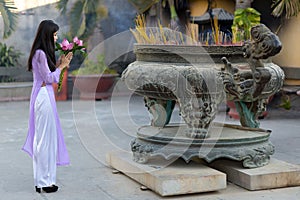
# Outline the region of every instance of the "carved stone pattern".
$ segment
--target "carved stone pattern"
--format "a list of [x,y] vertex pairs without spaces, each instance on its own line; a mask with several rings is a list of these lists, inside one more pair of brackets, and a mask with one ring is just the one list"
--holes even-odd
[[[123,73],[122,77],[129,89],[134,91],[141,95],[154,93],[162,98],[166,98],[163,94],[161,95],[156,92],[159,91],[163,91],[176,93],[177,87],[178,78],[179,74],[175,67],[171,65],[166,66],[162,67],[163,63],[150,63],[138,61],[130,64],[127,68]],[[164,78],[161,77],[163,74]]]
[[[181,115],[190,128],[188,136],[193,137],[205,137],[210,123],[214,118],[217,111],[217,107],[224,97],[222,79],[217,71],[212,68],[201,68],[187,64],[165,63],[157,63],[136,61],[128,66],[126,70],[123,74],[123,78],[124,78],[128,87],[137,93],[144,96],[146,100],[146,105],[148,109],[153,116],[152,124],[156,126],[163,126],[167,124],[163,121],[167,121],[163,115],[157,118],[159,115],[164,114],[165,100],[177,100],[180,106]],[[152,101],[155,101],[157,111],[153,110],[153,108],[149,107],[149,103],[154,105]]]
[[245,56],[251,59],[255,59],[257,60],[262,59],[266,59],[279,53],[282,47],[281,43],[277,35],[273,33],[263,24],[258,25],[251,28],[251,35],[252,41],[248,42],[245,46]]
[[274,155],[274,146],[268,142],[241,146],[232,144],[230,148],[221,146],[209,147],[206,150],[205,147],[201,147],[202,150],[200,152],[200,146],[184,146],[168,144],[167,147],[163,144],[157,143],[152,143],[149,141],[134,139],[131,145],[133,156],[134,161],[141,163],[147,163],[151,157],[157,156],[161,156],[165,159],[179,158],[179,157],[183,158],[186,162],[190,162],[194,158],[198,158],[203,159],[209,163],[217,159],[222,158],[226,158],[238,161],[242,161],[244,167],[249,168],[253,168],[260,167],[264,166],[268,164],[270,160],[270,155]]
[[134,139],[131,143],[131,149],[133,153],[133,159],[135,162],[142,163],[147,163],[149,158],[151,157],[151,153],[153,152],[153,145],[149,144],[145,145],[143,145],[139,143],[135,140]]
[[273,155],[274,153],[274,147],[272,144],[268,144],[268,145],[256,148],[251,151],[253,152],[249,152],[243,159],[243,166],[246,167],[251,168],[260,167],[264,166],[268,164],[270,159],[270,155]]

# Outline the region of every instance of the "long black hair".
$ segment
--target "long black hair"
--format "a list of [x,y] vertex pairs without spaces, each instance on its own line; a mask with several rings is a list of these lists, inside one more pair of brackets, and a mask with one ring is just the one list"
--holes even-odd
[[46,54],[47,60],[48,65],[51,72],[55,71],[56,68],[55,63],[56,63],[55,54],[54,33],[58,31],[60,27],[51,20],[43,20],[39,25],[33,44],[31,49],[30,54],[28,61],[28,70],[31,71],[32,69],[32,60],[36,50],[39,49],[43,50]]

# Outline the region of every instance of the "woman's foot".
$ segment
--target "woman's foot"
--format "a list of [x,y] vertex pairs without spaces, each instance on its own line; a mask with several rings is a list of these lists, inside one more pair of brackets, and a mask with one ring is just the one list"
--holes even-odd
[[58,190],[58,186],[54,185],[46,187],[44,187],[40,188],[36,186],[35,185],[36,192],[41,193],[43,191],[47,193],[52,193],[57,191]]

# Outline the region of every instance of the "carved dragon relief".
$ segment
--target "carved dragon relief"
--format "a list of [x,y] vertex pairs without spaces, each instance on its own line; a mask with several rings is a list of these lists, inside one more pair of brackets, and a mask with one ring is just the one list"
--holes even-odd
[[251,29],[251,34],[252,40],[246,43],[243,48],[245,57],[248,58],[248,65],[243,66],[239,65],[233,66],[224,56],[222,59],[224,66],[221,70],[221,72],[224,84],[224,88],[227,95],[227,99],[234,101],[240,116],[240,121],[242,126],[256,128],[260,127],[257,119],[266,109],[266,105],[269,97],[279,91],[283,83],[284,77],[283,71],[275,64],[265,60],[279,53],[282,47],[281,43],[278,37],[267,28],[264,24],[260,24]]

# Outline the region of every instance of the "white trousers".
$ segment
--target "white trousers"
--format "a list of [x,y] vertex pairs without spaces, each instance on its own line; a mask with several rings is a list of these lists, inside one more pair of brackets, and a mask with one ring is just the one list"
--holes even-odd
[[56,170],[57,140],[57,135],[55,119],[53,111],[46,87],[41,87],[41,88],[37,96],[34,108],[35,124],[35,134],[33,144],[33,166],[34,182],[35,186],[42,187],[46,187],[56,183]]

